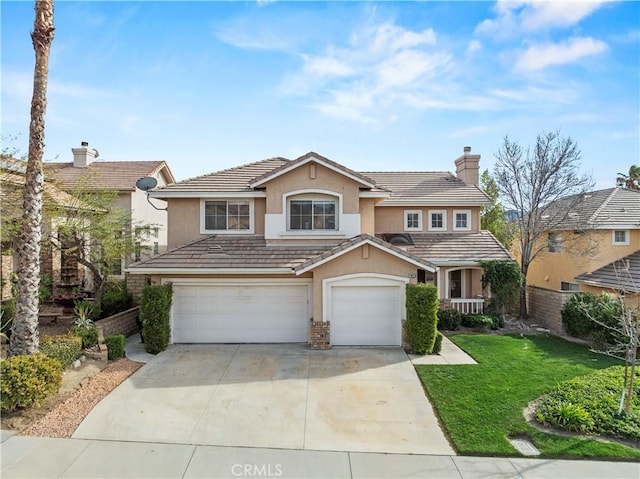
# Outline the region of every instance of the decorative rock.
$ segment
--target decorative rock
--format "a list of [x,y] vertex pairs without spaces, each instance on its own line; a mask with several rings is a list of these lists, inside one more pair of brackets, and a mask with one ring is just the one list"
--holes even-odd
[[80,363],[84,363],[86,361],[86,357],[85,355],[81,355],[79,359],[82,362]]
[[81,363],[80,359],[78,359],[73,362],[73,367],[76,369],[80,367],[82,363]]

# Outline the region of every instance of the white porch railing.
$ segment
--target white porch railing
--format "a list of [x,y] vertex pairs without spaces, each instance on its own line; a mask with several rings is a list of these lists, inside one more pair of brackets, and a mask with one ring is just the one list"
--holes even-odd
[[449,301],[452,309],[455,309],[464,314],[483,314],[484,310],[484,299],[468,299],[454,298],[444,301]]

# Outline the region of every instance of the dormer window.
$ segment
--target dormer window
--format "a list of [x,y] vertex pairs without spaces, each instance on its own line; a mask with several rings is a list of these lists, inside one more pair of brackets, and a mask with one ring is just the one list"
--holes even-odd
[[246,200],[203,200],[202,204],[201,233],[251,233],[253,229],[252,212],[252,201]]
[[314,231],[319,230],[323,231],[332,230],[337,230],[336,211],[336,200],[314,199],[291,199],[289,207],[289,230],[309,230]]

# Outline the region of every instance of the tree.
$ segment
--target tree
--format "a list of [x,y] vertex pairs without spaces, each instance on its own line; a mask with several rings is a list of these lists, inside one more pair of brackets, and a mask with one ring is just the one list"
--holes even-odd
[[500,191],[496,182],[490,175],[487,169],[482,174],[480,179],[481,187],[493,203],[487,206],[483,206],[481,210],[481,229],[490,231],[506,249],[510,249],[515,235],[515,225],[508,221],[502,205],[498,202]]
[[40,278],[40,264],[39,266],[44,177],[42,161],[44,144],[46,101],[48,78],[48,58],[54,35],[53,15],[54,11],[53,0],[36,0],[34,30],[31,35],[35,54],[35,62],[29,136],[29,148],[23,200],[23,219],[18,252],[19,262],[16,307],[9,350],[9,356],[36,353],[39,346],[38,319],[38,294]]
[[[527,275],[530,265],[548,246],[545,235],[550,231],[560,230],[572,209],[593,186],[590,176],[581,174],[579,170],[581,153],[575,141],[568,137],[564,137],[557,131],[538,134],[535,147],[524,150],[517,142],[513,142],[506,136],[503,144],[495,156],[494,177],[506,208],[516,211],[517,245],[523,279],[520,294],[520,318],[527,318]],[[562,207],[554,203],[563,198]]]
[[618,176],[616,180],[617,185],[629,189],[640,190],[640,165],[631,165],[628,171],[628,174],[618,173]]

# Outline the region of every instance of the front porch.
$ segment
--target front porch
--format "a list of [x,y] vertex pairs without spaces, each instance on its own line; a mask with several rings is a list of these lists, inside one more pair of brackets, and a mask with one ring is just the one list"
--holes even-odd
[[440,305],[441,309],[454,309],[463,314],[484,314],[485,299],[483,298],[472,299],[454,298],[445,298],[440,300]]
[[455,267],[446,269],[441,271],[444,289],[441,293],[443,297],[440,300],[441,308],[446,309],[454,309],[463,314],[483,314],[485,303],[484,293],[482,285],[482,270],[480,267],[473,266],[469,267]]

